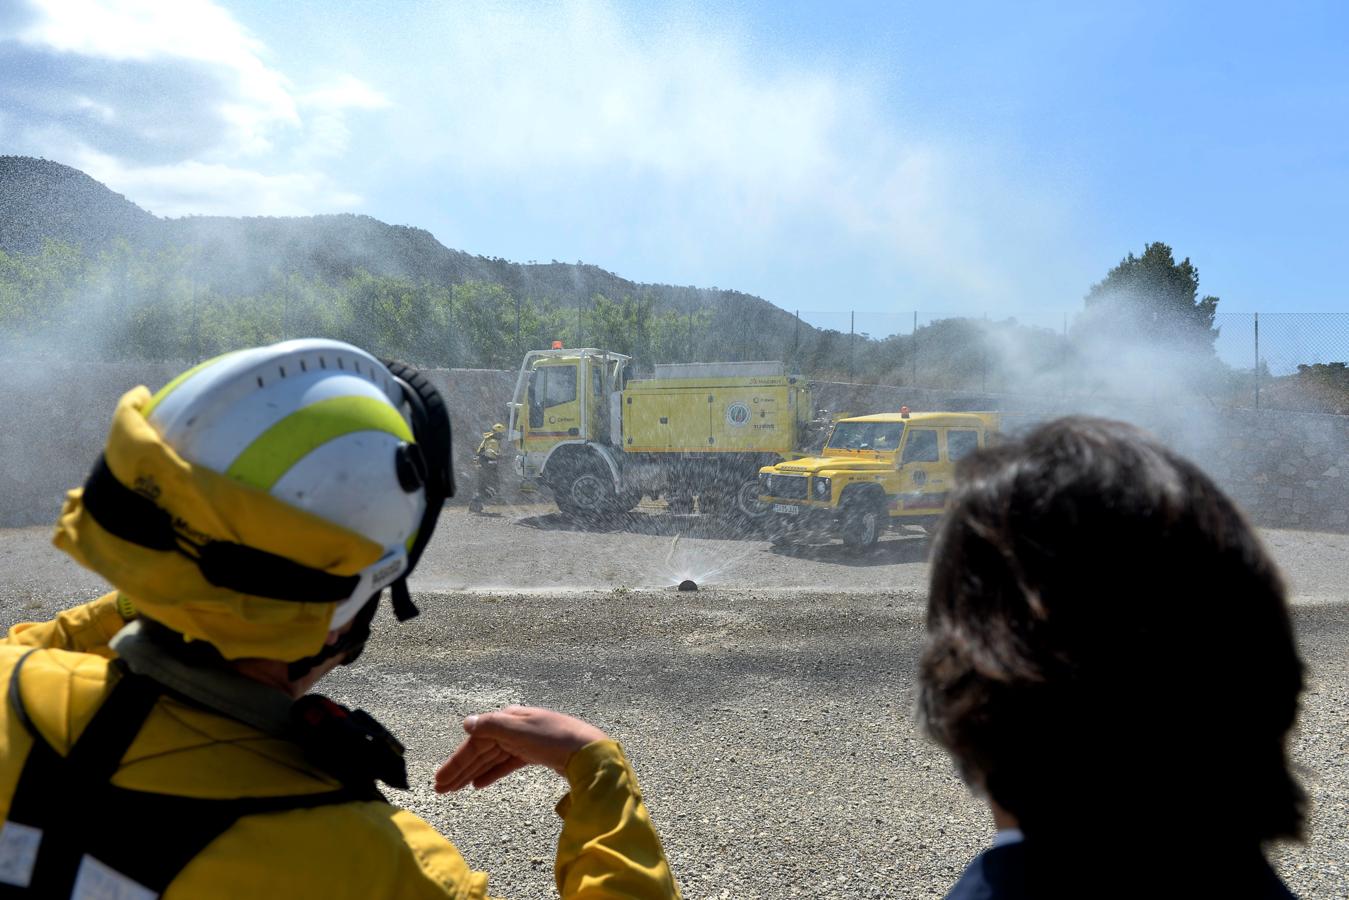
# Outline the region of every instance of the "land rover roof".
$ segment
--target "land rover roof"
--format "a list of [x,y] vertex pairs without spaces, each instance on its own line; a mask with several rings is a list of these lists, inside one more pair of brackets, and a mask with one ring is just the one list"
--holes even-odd
[[926,412],[910,413],[906,416],[898,412],[849,417],[838,421],[843,422],[904,422],[932,426],[989,424],[990,418],[997,414],[978,412]]

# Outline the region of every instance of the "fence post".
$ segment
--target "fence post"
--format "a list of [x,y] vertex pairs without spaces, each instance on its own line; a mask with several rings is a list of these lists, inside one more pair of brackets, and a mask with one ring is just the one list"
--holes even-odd
[[1254,377],[1255,391],[1254,395],[1255,409],[1258,412],[1260,408],[1260,360],[1259,337],[1259,326],[1258,311],[1253,316],[1254,326],[1254,349],[1255,353],[1254,370]]
[[197,293],[195,279],[195,255],[190,264],[192,268],[189,277],[192,314],[191,322],[192,344],[192,360],[194,364],[201,362],[201,351]]
[[981,392],[987,395],[988,353],[987,343],[988,339],[988,314],[984,313],[984,327],[981,334]]
[[693,305],[691,300],[690,302],[688,316],[688,363],[693,361],[694,334],[693,317]]
[[849,371],[848,383],[853,383],[854,379],[855,365],[855,310],[850,310]]
[[[1067,347],[1069,332],[1069,314],[1066,310],[1063,314],[1063,338],[1064,342],[1063,349],[1064,353],[1063,358],[1068,359],[1074,358],[1067,351]],[[1063,396],[1067,397],[1073,383],[1069,367],[1064,365],[1063,370]]]
[[911,363],[912,373],[911,386],[917,387],[917,368],[918,346],[917,332],[918,322],[918,313],[915,309],[913,316],[912,349],[912,358]]
[[648,354],[645,349],[645,329],[644,325],[645,315],[645,303],[639,298],[636,307],[636,333],[632,350],[634,356],[644,361]]

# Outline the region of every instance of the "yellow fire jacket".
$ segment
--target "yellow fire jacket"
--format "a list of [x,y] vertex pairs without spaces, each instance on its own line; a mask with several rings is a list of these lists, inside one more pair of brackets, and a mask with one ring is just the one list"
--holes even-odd
[[115,592],[59,613],[54,619],[46,622],[17,624],[10,629],[5,643],[16,646],[69,650],[111,658],[116,654],[107,646],[115,634],[125,626],[135,612],[128,601]]
[[494,460],[498,459],[500,455],[500,441],[501,435],[495,432],[484,432],[482,439],[475,453],[476,456]]
[[[488,875],[471,870],[457,849],[419,817],[381,801],[363,801],[245,816],[234,823],[184,867],[163,895],[166,899],[250,896],[445,898],[484,898]],[[225,716],[165,696],[159,698],[110,780],[116,788],[200,799],[318,794],[334,790],[339,783],[307,762],[298,746]],[[631,768],[616,742],[599,740],[575,754],[566,771],[571,790],[557,808],[564,821],[555,868],[558,891],[563,898],[679,897]],[[66,756],[119,677],[106,642],[122,626],[115,593],[62,613],[53,622],[15,626],[0,647],[0,688],[6,688],[23,654],[36,647],[18,675],[19,695],[34,727],[59,755]],[[34,741],[18,717],[5,690],[0,690],[4,724],[0,737],[0,816],[8,817],[18,781]]]

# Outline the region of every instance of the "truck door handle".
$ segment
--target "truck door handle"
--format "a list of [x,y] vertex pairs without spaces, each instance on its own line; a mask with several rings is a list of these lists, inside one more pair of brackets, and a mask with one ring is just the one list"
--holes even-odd
[[568,429],[568,436],[575,436],[579,435],[579,428],[573,427]]

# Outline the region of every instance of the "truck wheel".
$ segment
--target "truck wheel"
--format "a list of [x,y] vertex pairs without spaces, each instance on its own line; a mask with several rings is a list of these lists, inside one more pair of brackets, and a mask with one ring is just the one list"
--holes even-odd
[[852,501],[844,512],[841,537],[847,547],[856,551],[863,551],[875,546],[879,539],[881,532],[887,526],[885,506],[874,498],[868,497]]
[[719,515],[725,510],[725,496],[719,488],[708,486],[699,491],[697,503],[699,513],[706,516]]
[[597,525],[603,523],[614,514],[618,506],[618,500],[611,479],[607,473],[594,466],[580,468],[563,479],[563,483],[554,487],[555,498],[561,512],[569,518],[586,524]]

